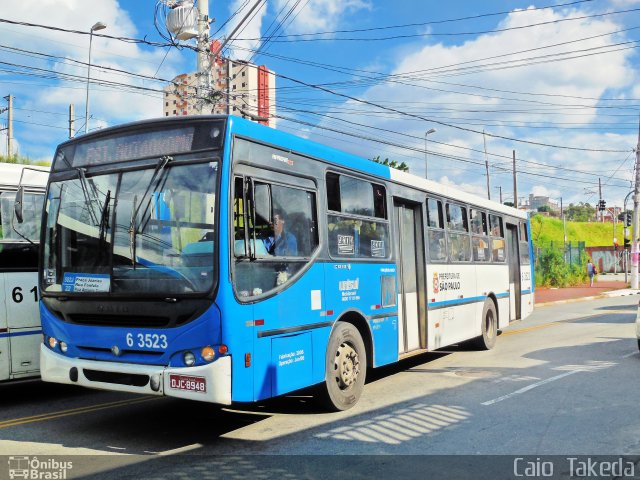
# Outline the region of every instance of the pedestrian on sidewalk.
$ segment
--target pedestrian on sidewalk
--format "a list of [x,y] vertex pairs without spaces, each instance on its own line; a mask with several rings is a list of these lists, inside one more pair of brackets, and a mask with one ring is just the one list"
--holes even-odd
[[596,268],[591,259],[589,259],[588,262],[587,267],[587,271],[590,281],[590,287],[593,287],[594,277],[597,272]]

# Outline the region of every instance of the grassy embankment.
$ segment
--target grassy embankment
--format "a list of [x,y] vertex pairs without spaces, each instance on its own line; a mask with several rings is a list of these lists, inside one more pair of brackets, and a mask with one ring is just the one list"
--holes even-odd
[[[567,242],[585,242],[586,247],[597,246],[613,246],[613,225],[609,223],[583,222],[573,222],[567,221]],[[539,247],[549,246],[552,241],[556,245],[562,245],[563,241],[563,224],[561,219],[536,215],[531,220],[531,234],[534,246]],[[624,227],[622,222],[618,222],[616,229],[616,236],[620,245],[623,245],[624,231]]]
[[[584,284],[587,280],[586,275],[587,254],[582,257],[580,263],[566,264],[561,248],[563,241],[563,222],[559,219],[536,215],[531,220],[531,235],[536,251],[537,259],[535,269],[535,282],[537,286],[543,286],[561,287]],[[612,223],[583,222],[566,222],[567,242],[571,242],[575,245],[579,242],[585,242],[585,246],[612,246],[614,233]],[[624,228],[622,222],[618,222],[616,229],[616,237],[621,246],[624,240]],[[555,248],[549,248],[553,242]]]

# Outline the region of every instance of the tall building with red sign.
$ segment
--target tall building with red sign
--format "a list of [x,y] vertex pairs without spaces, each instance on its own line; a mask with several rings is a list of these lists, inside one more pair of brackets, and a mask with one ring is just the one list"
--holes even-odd
[[[211,67],[211,82],[213,93],[209,101],[204,103],[203,114],[230,114],[244,117],[272,127],[276,128],[275,85],[275,75],[264,65],[259,66],[243,61],[237,61],[224,58],[219,54],[219,41],[214,41],[211,45],[212,58]],[[197,72],[181,74],[175,77],[172,84],[164,89],[163,110],[164,116],[198,115],[198,97],[196,89],[198,82]]]

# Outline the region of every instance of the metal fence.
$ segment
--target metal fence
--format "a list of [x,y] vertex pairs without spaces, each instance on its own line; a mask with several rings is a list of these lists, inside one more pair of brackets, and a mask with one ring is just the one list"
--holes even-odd
[[540,244],[534,247],[534,260],[535,266],[539,266],[538,261],[541,252],[551,249],[555,250],[562,254],[566,264],[581,264],[586,254],[587,256],[585,242],[568,242],[565,244],[562,242],[557,242],[551,241],[551,242]]

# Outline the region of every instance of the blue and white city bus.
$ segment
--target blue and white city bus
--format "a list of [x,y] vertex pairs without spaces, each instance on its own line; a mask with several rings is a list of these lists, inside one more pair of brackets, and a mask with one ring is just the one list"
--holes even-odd
[[[0,381],[23,379],[39,376],[39,355],[42,336],[38,306],[38,248],[42,207],[48,172],[48,168],[5,163],[0,163]],[[18,220],[15,213],[16,195],[20,206]]]
[[45,341],[40,350],[43,380],[103,389],[171,396],[222,404],[257,401],[317,384],[329,409],[347,409],[355,404],[363,389],[367,368],[391,364],[409,355],[471,340],[483,349],[493,348],[499,329],[530,314],[534,306],[528,220],[523,212],[233,116],[203,116],[147,121],[110,128],[65,142],[57,148],[48,186],[42,229],[41,314]]

